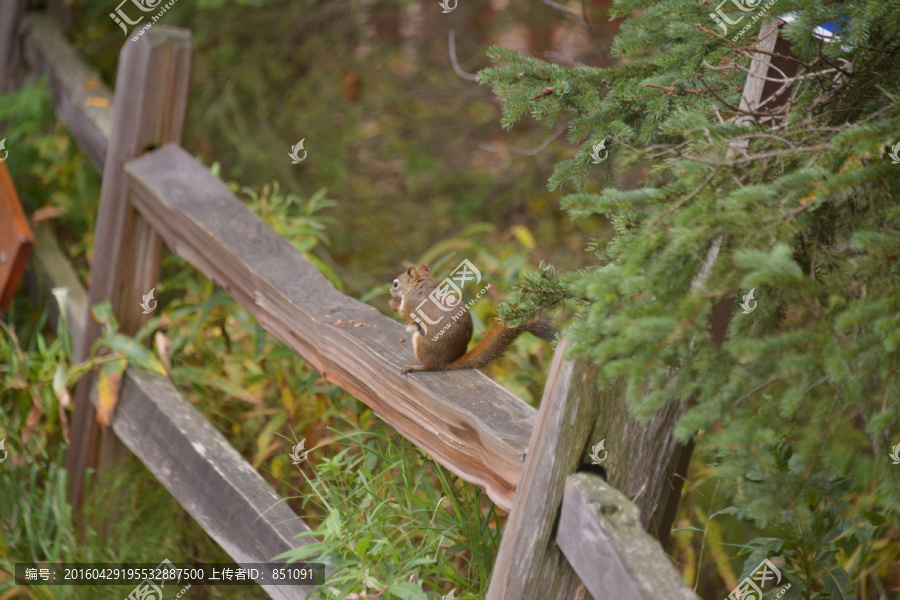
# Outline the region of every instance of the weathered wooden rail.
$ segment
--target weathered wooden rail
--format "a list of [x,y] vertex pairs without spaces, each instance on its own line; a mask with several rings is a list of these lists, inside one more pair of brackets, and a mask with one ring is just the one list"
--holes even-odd
[[[376,309],[339,293],[307,260],[239,201],[226,187],[179,146],[169,145],[131,161],[124,168],[134,195],[132,203],[173,250],[230,293],[274,335],[312,364],[325,378],[355,395],[410,439],[460,476],[485,488],[498,506],[510,507],[535,416],[533,409],[479,373],[429,374],[424,377],[403,377],[399,368],[415,360],[408,344],[399,344],[403,329]],[[363,327],[346,325],[351,320]]]
[[[156,284],[163,243],[227,291],[273,335],[292,348],[328,379],[358,397],[401,433],[463,479],[484,488],[498,507],[511,510],[487,597],[495,600],[586,598],[605,599],[693,598],[659,544],[668,537],[691,449],[676,445],[671,431],[687,399],[646,423],[634,422],[616,389],[597,394],[589,361],[564,361],[565,340],[557,350],[539,412],[474,370],[401,377],[399,367],[414,360],[410,345],[398,343],[404,328],[372,307],[337,292],[313,266],[249,210],[179,144],[186,106],[190,59],[189,33],[159,25],[122,51],[115,97],[80,59],[48,18],[29,13],[22,20],[17,45],[0,36],[0,48],[16,48],[27,62],[30,78],[46,74],[58,115],[65,120],[74,138],[104,175],[89,300],[77,289],[68,308],[80,358],[85,356],[98,332],[87,304],[109,299],[125,332],[135,331],[145,319],[135,309],[141,294]],[[251,467],[165,378],[129,369],[109,433],[99,430],[93,410],[90,379],[78,386],[69,465],[77,502],[84,470],[114,458],[120,441],[139,457],[194,518],[238,562],[264,562],[300,543],[293,537],[307,529]],[[607,465],[609,485],[599,475],[577,472],[591,443],[604,437],[618,450]],[[55,265],[42,276],[78,288],[40,234],[36,247],[37,265]],[[304,598],[309,590],[265,587],[273,598]],[[712,325],[721,334],[727,319],[720,310]],[[363,327],[337,326],[352,319]]]

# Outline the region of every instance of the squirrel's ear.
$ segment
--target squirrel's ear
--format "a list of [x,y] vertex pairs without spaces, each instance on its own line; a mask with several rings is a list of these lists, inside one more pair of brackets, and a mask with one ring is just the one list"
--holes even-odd
[[423,264],[419,267],[419,271],[422,271],[426,273],[430,273],[430,269],[428,265],[427,264]]
[[406,272],[408,276],[414,276],[416,272],[416,271],[415,267],[409,267]]

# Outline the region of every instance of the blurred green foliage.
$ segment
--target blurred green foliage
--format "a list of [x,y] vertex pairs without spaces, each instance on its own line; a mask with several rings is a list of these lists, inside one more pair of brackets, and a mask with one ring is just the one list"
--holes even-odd
[[67,133],[64,125],[55,119],[52,99],[42,79],[39,85],[25,87],[13,93],[3,95],[0,104],[0,123],[6,123],[6,144],[9,154],[5,163],[13,178],[21,201],[30,214],[42,209],[34,218],[53,223],[55,231],[61,239],[62,246],[83,277],[87,276],[87,266],[92,257],[93,224],[96,218],[97,194],[100,179],[89,158],[80,152]]
[[[558,141],[534,156],[499,154],[481,147],[534,148],[549,135],[542,127],[524,127],[511,136],[496,127],[497,109],[486,93],[455,75],[447,57],[447,34],[456,29],[457,52],[465,68],[482,63],[489,41],[512,22],[534,20],[544,29],[559,19],[556,12],[546,7],[485,23],[479,6],[460,4],[450,19],[442,18],[438,2],[413,18],[414,3],[376,0],[365,9],[352,0],[271,0],[263,2],[177,2],[155,26],[185,27],[191,31],[194,55],[184,146],[206,164],[219,163],[231,178],[256,187],[278,179],[285,191],[307,197],[323,187],[338,204],[325,212],[337,221],[328,250],[348,290],[358,293],[389,282],[394,273],[423,253],[436,240],[459,238],[471,222],[495,222],[498,236],[485,241],[502,246],[513,227],[529,227],[537,242],[535,258],[552,257],[557,264],[572,268],[590,233],[605,225],[601,217],[575,224],[558,212],[557,195],[547,190],[544,183],[566,148]],[[74,44],[112,86],[120,47],[129,40],[109,17],[109,7],[84,0],[73,1]],[[309,156],[300,165],[291,165],[287,153],[302,138]],[[413,31],[408,37],[398,32],[402,22]]]

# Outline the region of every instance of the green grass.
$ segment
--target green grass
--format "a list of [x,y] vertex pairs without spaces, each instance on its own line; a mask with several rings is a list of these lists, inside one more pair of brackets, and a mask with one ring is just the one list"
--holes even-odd
[[312,504],[325,511],[311,534],[318,541],[283,555],[293,561],[320,555],[334,571],[325,587],[327,598],[344,598],[365,592],[371,597],[396,598],[400,600],[423,600],[439,597],[454,589],[456,598],[469,599],[482,598],[487,589],[494,555],[499,545],[500,521],[492,503],[485,502],[481,492],[455,477],[405,440],[378,427],[375,431],[346,434],[336,439],[347,446],[334,455],[314,461],[313,474],[306,478],[312,492],[304,496],[303,505]]
[[[82,535],[77,535],[68,500],[68,474],[64,467],[67,445],[64,432],[70,414],[59,409],[69,364],[71,344],[66,335],[54,335],[45,330],[47,310],[32,305],[19,293],[9,314],[11,324],[17,325],[16,331],[8,325],[0,326],[0,438],[6,438],[7,460],[0,464],[0,532],[0,597],[19,597],[73,599],[124,597],[131,590],[117,586],[16,586],[13,579],[15,562],[160,562],[166,558],[174,562],[231,562],[227,555],[203,532],[152,475],[130,454],[112,470],[93,478],[86,496]],[[267,598],[260,589],[223,587],[210,593],[209,598]],[[59,331],[66,332],[64,320]]]

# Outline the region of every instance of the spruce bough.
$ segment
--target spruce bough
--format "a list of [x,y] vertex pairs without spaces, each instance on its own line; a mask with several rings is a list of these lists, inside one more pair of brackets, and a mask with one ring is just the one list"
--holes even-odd
[[[900,467],[890,467],[889,448],[900,441],[900,170],[888,154],[900,137],[900,1],[775,3],[767,19],[797,11],[779,34],[791,43],[797,75],[783,82],[781,106],[773,102],[749,114],[739,109],[759,25],[735,42],[722,36],[709,16],[716,3],[616,0],[610,16],[623,19],[612,50],[623,60],[612,68],[567,68],[493,46],[488,56],[499,65],[478,73],[501,100],[506,129],[528,114],[552,127],[565,120],[574,156],[557,164],[548,186],[563,193],[562,206],[574,220],[601,213],[613,222],[614,237],[591,244],[583,271],[561,274],[546,264],[524,280],[520,290],[500,311],[513,326],[569,298],[578,302],[579,316],[566,332],[574,343],[572,356],[589,357],[599,365],[598,386],[624,377],[628,403],[639,416],[647,416],[669,402],[692,397],[695,403],[676,427],[680,441],[697,436],[728,492],[731,514],[777,535],[727,542],[744,544],[746,576],[764,557],[781,556],[793,585],[782,598],[853,597],[861,590],[881,587],[900,552],[889,540],[900,530]],[[710,344],[709,316],[720,301],[736,298],[725,342],[719,349]],[[839,38],[828,44],[812,34],[817,24],[840,23]],[[591,159],[592,148],[605,139],[610,158],[597,166]],[[737,304],[753,288],[758,306],[746,315]],[[642,167],[640,181],[632,183],[625,174]],[[770,70],[769,78],[784,79],[783,74]]]

